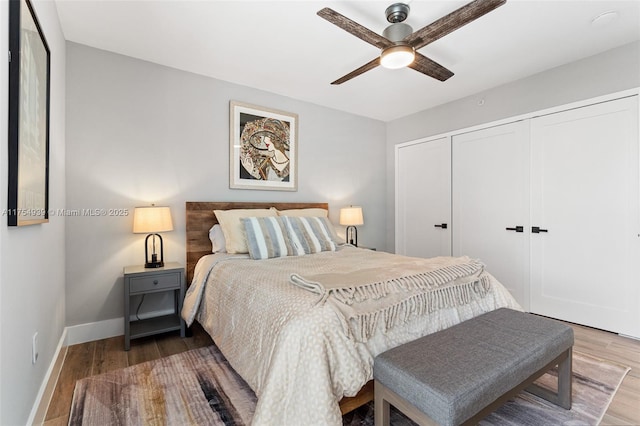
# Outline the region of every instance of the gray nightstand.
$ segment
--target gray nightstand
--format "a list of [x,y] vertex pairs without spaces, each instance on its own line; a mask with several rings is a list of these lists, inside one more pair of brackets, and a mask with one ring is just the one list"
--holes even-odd
[[[125,344],[125,350],[130,350],[130,340],[137,338],[176,330],[180,330],[181,337],[185,337],[185,324],[180,315],[185,292],[184,267],[177,262],[167,262],[163,268],[146,268],[142,266],[130,266],[124,268],[124,306]],[[174,306],[175,310],[173,314],[139,320],[131,321],[130,316],[130,301],[132,296],[138,296],[159,292],[173,292],[175,302]]]

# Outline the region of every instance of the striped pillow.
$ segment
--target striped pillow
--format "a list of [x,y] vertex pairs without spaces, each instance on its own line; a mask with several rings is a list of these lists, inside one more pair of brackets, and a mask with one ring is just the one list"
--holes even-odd
[[295,254],[287,235],[286,225],[284,221],[281,217],[250,217],[241,219],[246,233],[247,245],[251,259],[265,259],[279,257],[284,257]]
[[325,251],[336,251],[336,246],[333,227],[327,218],[321,217],[294,217],[287,216],[283,217],[286,221],[290,240],[296,255],[310,254]]

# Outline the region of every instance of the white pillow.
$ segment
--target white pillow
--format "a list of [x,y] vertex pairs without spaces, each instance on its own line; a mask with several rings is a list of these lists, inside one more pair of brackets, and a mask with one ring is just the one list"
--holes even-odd
[[221,227],[219,224],[215,224],[209,231],[209,238],[212,244],[212,253],[222,252],[221,253],[226,252],[226,241]]
[[308,208],[304,209],[296,209],[282,210],[278,210],[278,216],[301,217],[328,217],[328,210],[320,208]]
[[222,210],[213,210],[222,229],[226,243],[226,251],[231,254],[240,253],[249,253],[247,244],[245,231],[242,223],[240,219],[248,217],[273,217],[277,216],[277,211],[274,207],[269,209],[244,209]]

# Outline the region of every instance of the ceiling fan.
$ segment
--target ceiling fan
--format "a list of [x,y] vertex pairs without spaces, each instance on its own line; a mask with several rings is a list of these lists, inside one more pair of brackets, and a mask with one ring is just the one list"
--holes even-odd
[[419,72],[439,80],[444,81],[453,76],[453,72],[416,51],[433,42],[504,4],[507,0],[475,0],[413,33],[412,27],[403,22],[408,16],[410,9],[408,4],[402,3],[394,3],[385,10],[387,21],[391,23],[384,31],[381,36],[352,20],[329,8],[324,8],[317,12],[319,16],[357,37],[381,49],[380,56],[331,83],[333,85],[341,84],[380,65],[387,68],[401,68],[407,66]]

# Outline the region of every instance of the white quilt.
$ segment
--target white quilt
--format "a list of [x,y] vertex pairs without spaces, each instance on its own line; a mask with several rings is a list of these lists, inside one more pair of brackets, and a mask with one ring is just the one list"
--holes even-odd
[[[236,371],[243,377],[259,397],[253,421],[253,425],[341,425],[342,421],[338,403],[343,396],[354,396],[366,382],[372,379],[373,360],[376,355],[395,346],[450,326],[499,307],[521,309],[505,288],[487,273],[483,273],[490,283],[488,291],[457,306],[434,311],[430,309],[388,329],[383,323],[364,343],[352,338],[345,329],[344,313],[332,303],[319,303],[318,295],[291,284],[289,280],[292,274],[308,275],[355,271],[364,268],[374,268],[379,261],[381,253],[345,246],[334,252],[264,260],[252,260],[243,255],[218,254],[206,256],[199,261],[193,282],[187,293],[182,314],[189,325],[195,319],[203,325]],[[452,290],[457,283],[451,282]]]

